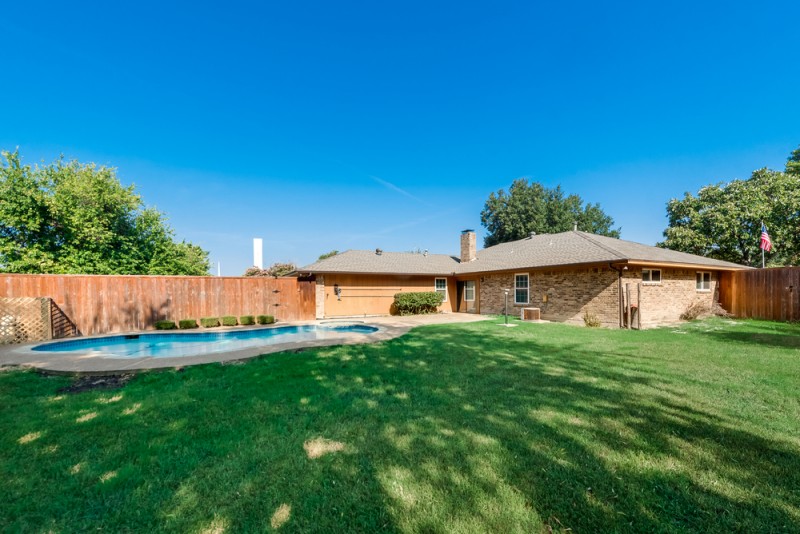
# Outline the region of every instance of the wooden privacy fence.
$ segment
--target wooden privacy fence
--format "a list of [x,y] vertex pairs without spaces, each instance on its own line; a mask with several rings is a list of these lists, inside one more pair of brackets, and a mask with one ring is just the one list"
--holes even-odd
[[800,267],[775,268],[747,270],[720,273],[720,305],[727,311],[737,317],[744,318],[754,318],[781,321],[800,321]]
[[204,317],[255,315],[273,315],[280,321],[314,320],[315,316],[315,282],[292,278],[242,277],[128,276],[82,275],[36,275],[0,274],[0,297],[51,298],[60,310],[77,328],[79,334],[86,335],[143,330],[153,328],[155,322],[161,320],[197,319]]

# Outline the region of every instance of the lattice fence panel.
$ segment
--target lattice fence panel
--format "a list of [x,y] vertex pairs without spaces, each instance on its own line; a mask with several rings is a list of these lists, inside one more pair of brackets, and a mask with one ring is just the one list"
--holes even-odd
[[10,344],[23,343],[50,339],[51,335],[50,310],[50,298],[39,298],[19,297],[17,298],[0,298],[0,344]]

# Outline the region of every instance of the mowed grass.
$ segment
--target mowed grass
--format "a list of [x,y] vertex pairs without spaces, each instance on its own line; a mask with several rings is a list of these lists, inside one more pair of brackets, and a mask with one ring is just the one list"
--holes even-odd
[[140,375],[121,390],[57,394],[71,379],[21,371],[0,371],[0,531],[249,532],[275,530],[286,532],[550,532],[797,532],[800,528],[800,326],[764,322],[713,320],[642,332],[588,329],[557,324],[499,326],[494,322],[423,327],[391,342],[276,354],[237,365],[211,365]]

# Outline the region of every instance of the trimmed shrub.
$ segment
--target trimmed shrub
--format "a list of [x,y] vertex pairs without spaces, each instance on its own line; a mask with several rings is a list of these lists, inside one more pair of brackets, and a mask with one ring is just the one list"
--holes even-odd
[[247,315],[239,317],[239,323],[242,325],[254,325],[255,321],[254,316],[250,315]]
[[222,325],[225,326],[235,326],[238,324],[237,319],[235,316],[224,316],[220,319],[222,319]]
[[214,317],[210,317],[208,318],[201,318],[200,321],[201,326],[205,328],[209,328],[221,326],[218,318]]
[[409,292],[407,293],[397,293],[394,298],[393,308],[396,313],[400,315],[427,314],[437,312],[437,307],[442,304],[444,296],[440,293],[436,292]]
[[169,330],[176,329],[177,327],[174,321],[171,321],[165,320],[163,321],[157,321],[154,326],[155,326],[155,329],[160,330]]
[[179,321],[179,328],[182,329],[188,329],[197,328],[198,326],[197,321],[194,319],[185,319]]
[[275,319],[274,316],[270,315],[258,315],[256,319],[257,319],[258,324],[264,325],[265,324],[271,324],[275,323]]

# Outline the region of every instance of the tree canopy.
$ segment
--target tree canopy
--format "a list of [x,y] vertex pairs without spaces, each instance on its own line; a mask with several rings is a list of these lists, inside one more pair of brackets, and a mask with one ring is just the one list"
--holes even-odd
[[793,174],[800,175],[800,147],[799,147],[793,151],[787,159],[787,164],[784,172]]
[[50,165],[33,167],[22,164],[19,152],[2,152],[0,162],[0,271],[14,273],[201,275],[207,275],[209,270],[208,253],[199,247],[185,241],[177,242],[163,215],[155,209],[146,207],[132,186],[125,187],[120,184],[114,168],[60,159]]
[[565,196],[560,186],[548,188],[539,183],[520,178],[513,182],[507,194],[503,189],[491,193],[481,213],[481,223],[490,232],[483,241],[486,247],[527,237],[531,232],[542,233],[556,233],[572,230],[576,222],[579,230],[619,238],[619,229],[612,229],[614,222],[597,204],[584,203],[580,196],[574,194]]
[[319,256],[317,261],[320,261],[328,258],[333,257],[339,254],[339,250],[332,250]]
[[256,266],[249,267],[242,275],[246,277],[269,277],[267,276],[278,277],[285,276],[297,270],[296,264],[289,262],[284,263],[280,262],[275,262],[265,269],[261,269]]
[[668,227],[664,232],[665,240],[659,246],[751,266],[761,266],[760,238],[762,221],[767,226],[773,245],[772,251],[767,254],[768,266],[795,265],[800,261],[800,147],[789,156],[784,173],[764,168],[757,170],[747,179],[709,185],[701,188],[696,195],[687,192],[682,199],[671,199],[667,205]]

